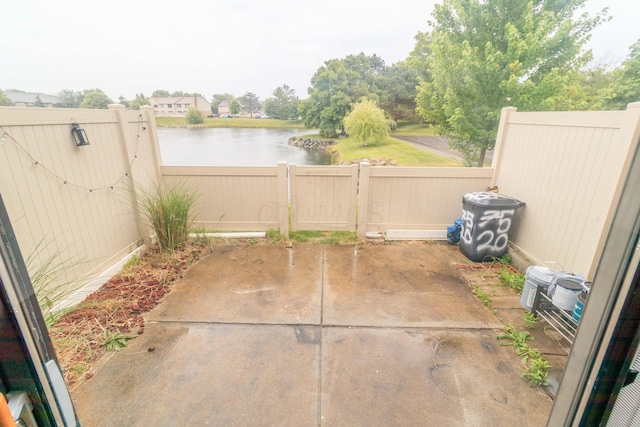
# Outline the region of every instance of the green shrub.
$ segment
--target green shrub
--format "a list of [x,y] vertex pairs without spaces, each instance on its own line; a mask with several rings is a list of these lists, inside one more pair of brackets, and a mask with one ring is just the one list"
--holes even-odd
[[194,107],[190,107],[185,117],[186,123],[191,124],[200,124],[204,123],[204,114],[199,110]]
[[141,199],[141,206],[149,224],[154,232],[161,250],[174,250],[182,246],[188,239],[188,235],[194,219],[192,208],[196,198],[194,192],[181,183],[171,186],[158,184],[150,191],[143,191]]

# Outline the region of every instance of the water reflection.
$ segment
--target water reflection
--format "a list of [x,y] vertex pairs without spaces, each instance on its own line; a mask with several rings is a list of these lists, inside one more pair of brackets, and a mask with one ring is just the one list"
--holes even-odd
[[158,132],[162,161],[163,165],[270,165],[274,165],[281,161],[285,161],[290,164],[303,165],[328,165],[331,161],[330,155],[322,151],[289,146],[287,142],[290,137],[314,132],[307,129],[264,129],[242,128],[159,128]]

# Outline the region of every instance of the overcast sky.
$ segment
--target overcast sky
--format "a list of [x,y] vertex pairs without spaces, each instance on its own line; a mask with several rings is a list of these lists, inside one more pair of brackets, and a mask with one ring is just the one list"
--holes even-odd
[[[289,84],[301,98],[305,99],[312,75],[327,60],[361,52],[380,55],[388,65],[405,59],[414,46],[414,35],[419,31],[427,31],[435,0],[266,0],[260,1],[238,0],[187,0],[118,0],[96,2],[84,0],[4,0],[0,29],[0,88],[55,94],[64,89],[80,90],[91,88],[101,88],[116,102],[120,94],[129,100],[139,91],[149,96],[154,89],[178,90],[203,93],[209,100],[214,93],[231,93],[237,97],[250,90],[264,100],[278,85]],[[619,62],[627,55],[629,46],[640,38],[640,2],[636,0],[587,0],[587,10],[596,11],[608,6],[613,19],[595,31],[590,45],[596,56],[610,63]]]

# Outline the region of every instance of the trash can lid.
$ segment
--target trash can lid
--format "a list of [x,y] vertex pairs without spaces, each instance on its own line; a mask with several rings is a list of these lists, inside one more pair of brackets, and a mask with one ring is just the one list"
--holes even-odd
[[489,192],[471,192],[473,193],[468,193],[463,196],[463,203],[466,202],[470,203],[476,206],[485,207],[494,207],[519,208],[525,205],[525,203],[516,199],[505,196],[497,193]]
[[557,273],[556,271],[546,267],[542,266],[531,266],[526,269],[525,276],[527,278],[532,278],[548,285],[552,282],[555,277]]
[[562,279],[558,279],[557,283],[557,287],[558,286],[562,287],[570,291],[576,292],[584,290],[583,289],[583,287],[581,283],[577,283],[577,282],[569,278],[564,278]]

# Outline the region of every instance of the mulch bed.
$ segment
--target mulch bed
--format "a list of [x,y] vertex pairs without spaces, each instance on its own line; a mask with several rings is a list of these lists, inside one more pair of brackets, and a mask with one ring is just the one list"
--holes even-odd
[[156,245],[147,249],[139,256],[139,261],[134,265],[125,268],[96,291],[88,296],[77,308],[61,317],[49,330],[67,384],[70,388],[79,381],[91,378],[96,368],[108,353],[105,343],[105,335],[120,333],[133,337],[144,332],[144,319],[142,315],[158,305],[170,290],[173,283],[183,276],[188,267],[200,258],[207,248],[201,245],[190,243],[181,249],[170,253],[161,253]]

